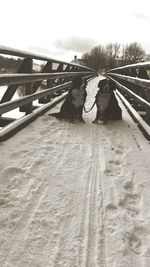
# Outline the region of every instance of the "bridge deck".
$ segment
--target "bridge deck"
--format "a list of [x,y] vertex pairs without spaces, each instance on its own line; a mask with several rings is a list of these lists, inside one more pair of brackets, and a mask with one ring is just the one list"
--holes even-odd
[[[60,122],[46,114],[5,142],[0,144],[1,148],[0,163],[0,266],[43,267],[53,266],[86,267],[106,266],[129,267],[150,266],[150,221],[149,210],[150,182],[149,178],[150,168],[149,164],[150,150],[148,142],[141,133],[120,102],[123,112],[123,121],[110,122],[106,125],[96,125],[91,123],[95,116],[95,109],[84,115],[86,124],[70,124],[66,122]],[[89,82],[88,89],[88,96],[86,107],[90,107],[94,100],[98,79]],[[52,110],[59,110],[59,105]]]

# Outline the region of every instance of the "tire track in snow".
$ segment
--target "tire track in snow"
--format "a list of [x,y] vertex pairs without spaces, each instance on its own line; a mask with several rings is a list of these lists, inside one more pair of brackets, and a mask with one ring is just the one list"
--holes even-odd
[[87,182],[87,186],[85,192],[83,210],[81,227],[80,240],[79,253],[78,266],[89,266],[91,258],[90,257],[91,253],[91,249],[94,250],[93,256],[95,262],[96,261],[95,256],[95,246],[94,241],[95,243],[94,237],[95,233],[94,233],[93,229],[95,222],[94,214],[95,204],[95,195],[94,197],[95,189],[95,181],[96,177],[94,176],[95,168],[94,164],[91,164],[89,171]]
[[[89,151],[87,157],[89,166],[88,170],[86,166],[86,173],[82,172],[84,169],[79,170],[80,179],[82,182],[82,178],[87,177],[86,181],[86,185],[84,189],[84,196],[82,200],[82,206],[81,211],[78,211],[81,218],[81,222],[79,222],[80,231],[77,238],[78,246],[78,252],[75,259],[76,263],[73,264],[74,261],[72,261],[72,266],[89,266],[97,264],[98,261],[102,262],[104,267],[105,256],[105,249],[103,249],[104,242],[103,227],[103,216],[101,216],[101,206],[103,206],[103,200],[101,199],[102,193],[100,186],[101,173],[105,168],[105,163],[103,160],[101,163],[101,157],[99,148],[98,141],[96,143],[94,138],[97,138],[99,134],[99,129],[96,129],[97,133],[97,137],[95,134],[95,127],[93,133],[93,129],[91,127],[87,137],[85,134],[87,139],[85,143],[83,141],[81,136],[80,142],[76,143],[74,139],[73,147],[80,147],[81,151],[85,151],[85,144],[88,140],[88,147]],[[69,241],[65,235],[65,231],[69,226],[70,221],[60,221],[60,224],[58,225],[60,234],[55,244],[56,249],[53,256],[53,262],[54,266],[61,266],[62,262],[66,267],[65,257],[67,257],[66,252],[68,248],[64,248]],[[72,138],[78,140],[77,136],[80,134],[80,127],[76,127],[75,131],[73,133]],[[82,158],[82,155],[78,158],[79,154],[75,157],[80,161],[80,157]],[[70,248],[74,249],[74,245],[70,244]],[[99,249],[104,252],[99,253]],[[100,168],[99,164],[103,164]],[[101,255],[103,256],[101,261]],[[69,141],[72,142],[72,139]],[[91,149],[90,151],[89,146]]]
[[[106,267],[107,263],[106,262],[106,241],[105,216],[104,194],[103,182],[105,170],[106,170],[105,156],[104,152],[105,144],[104,146],[105,138],[102,138],[101,144],[101,146],[99,142],[99,145],[95,144],[97,149],[95,157],[97,166],[97,171],[99,174],[99,180],[98,178],[99,186],[99,207],[98,211],[99,217],[99,234],[97,255],[98,259],[98,266]],[[96,127],[96,124],[93,129],[93,140],[99,140],[99,141],[100,143],[99,133],[99,131],[100,129]],[[99,152],[99,156],[97,159],[97,155]],[[103,130],[101,130],[102,132],[102,137],[103,135]],[[99,173],[98,171],[99,168]]]
[[80,236],[80,240],[78,260],[78,266],[88,267],[95,266],[106,266],[105,260],[106,256],[105,241],[104,213],[103,200],[102,175],[105,168],[104,154],[99,148],[98,143],[93,140],[98,140],[96,135],[98,135],[98,129],[94,126],[92,129],[92,136],[91,138],[93,142],[93,152],[91,158],[92,162],[89,168],[86,189],[84,195],[84,202],[83,206],[81,227]]
[[100,170],[101,176],[100,180],[101,196],[100,211],[102,219],[101,222],[101,231],[100,229],[101,237],[99,247],[99,256],[98,260],[99,266],[106,267],[106,237],[105,220],[105,213],[104,200],[104,196],[103,181],[102,181],[105,169],[106,169],[105,162],[104,152],[102,151],[101,150],[100,157]]

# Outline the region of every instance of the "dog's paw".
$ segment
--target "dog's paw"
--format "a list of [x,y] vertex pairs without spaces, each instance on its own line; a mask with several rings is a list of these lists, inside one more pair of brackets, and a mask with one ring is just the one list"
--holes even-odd
[[99,123],[97,122],[99,121],[95,120],[93,121],[92,122],[92,123],[97,124]]
[[85,123],[85,121],[82,117],[81,119],[80,117],[79,122],[84,123]]

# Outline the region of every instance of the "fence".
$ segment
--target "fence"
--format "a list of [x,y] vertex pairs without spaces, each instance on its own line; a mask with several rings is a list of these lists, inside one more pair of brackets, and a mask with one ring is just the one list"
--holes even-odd
[[150,62],[143,62],[141,63],[140,63],[129,65],[124,66],[107,71],[106,76],[111,79],[112,82],[117,89],[117,93],[118,95],[129,112],[133,117],[138,124],[139,126],[144,132],[147,138],[150,139]]
[[[18,50],[8,48],[4,47],[0,47],[0,54],[10,57],[13,57],[21,59],[19,62],[21,62],[18,69],[15,74],[14,71],[9,72],[0,74],[0,90],[2,90],[3,86],[7,86],[1,98],[0,105],[0,142],[6,139],[12,135],[32,121],[38,116],[42,114],[64,99],[71,85],[72,78],[81,75],[87,79],[92,77],[97,76],[97,72],[92,69],[85,66],[65,62],[54,59],[36,54],[26,52]],[[20,119],[15,118],[11,118],[7,116],[7,112],[13,111],[13,110],[19,107],[19,111],[22,115]],[[16,99],[13,98],[16,92],[17,90],[21,96]],[[36,99],[40,105],[35,106],[34,104]]]

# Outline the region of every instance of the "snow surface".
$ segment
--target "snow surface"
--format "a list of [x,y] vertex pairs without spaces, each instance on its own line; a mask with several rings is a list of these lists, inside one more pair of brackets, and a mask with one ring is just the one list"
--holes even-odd
[[[0,267],[7,267],[129,267],[150,267],[150,215],[149,211],[150,199],[150,144],[144,137],[123,106],[119,101],[123,114],[123,121],[110,122],[106,125],[97,125],[90,123],[95,119],[96,109],[94,108],[90,113],[84,114],[85,124],[81,123],[70,124],[48,116],[50,112],[59,111],[60,104],[49,112],[35,121],[12,138],[0,144],[1,153],[0,158]],[[98,77],[88,83],[87,89],[88,93],[86,108],[89,109],[93,103],[100,77]]]

